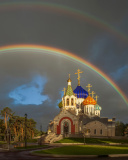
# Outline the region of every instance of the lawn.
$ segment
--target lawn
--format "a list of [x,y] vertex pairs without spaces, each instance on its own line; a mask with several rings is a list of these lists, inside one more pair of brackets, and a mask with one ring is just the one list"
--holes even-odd
[[[36,143],[37,141],[37,139],[27,139],[27,142],[32,143]],[[25,142],[24,139],[23,141],[19,141],[21,142]]]
[[33,146],[21,147],[14,147],[17,149],[36,149],[40,148],[47,147],[47,145],[31,145]]
[[128,154],[128,146],[107,146],[91,145],[81,145],[77,146],[65,146],[58,148],[44,150],[38,151],[33,152],[33,153],[44,154],[50,154],[65,155],[100,155],[115,154]]
[[[103,144],[107,143],[105,144],[112,143],[120,143],[124,144],[128,143],[128,139],[104,139],[100,138],[102,139],[96,138],[85,138],[85,143],[92,144]],[[65,138],[61,140],[54,143],[84,143],[84,138]]]
[[0,141],[0,145],[3,144],[7,143],[4,141]]

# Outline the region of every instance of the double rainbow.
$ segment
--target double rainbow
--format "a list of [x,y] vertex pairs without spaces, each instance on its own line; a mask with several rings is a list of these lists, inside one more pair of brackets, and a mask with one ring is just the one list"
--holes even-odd
[[120,88],[110,79],[108,75],[107,75],[98,68],[92,64],[78,56],[70,52],[65,51],[60,49],[47,46],[38,45],[34,45],[30,44],[31,45],[22,44],[20,45],[12,45],[4,46],[0,47],[0,52],[1,54],[4,53],[11,51],[15,52],[16,51],[35,51],[35,53],[38,51],[42,52],[41,53],[45,52],[45,53],[47,52],[48,54],[59,55],[74,61],[75,62],[79,62],[79,63],[84,65],[86,66],[95,72],[99,75],[113,87],[116,91],[122,98],[126,104],[127,106],[128,104],[128,100],[126,96]]
[[124,33],[112,25],[111,25],[105,21],[89,13],[73,8],[67,6],[54,3],[42,2],[33,2],[31,1],[27,2],[23,1],[25,2],[12,2],[4,3],[6,2],[0,3],[0,12],[7,10],[19,10],[19,8],[24,9],[30,10],[45,11],[43,10],[48,11],[55,12],[70,16],[71,17],[75,18],[73,19],[78,19],[86,22],[93,25],[105,30],[108,32],[109,32],[115,36],[120,40],[126,43],[127,45],[128,41],[128,36]]

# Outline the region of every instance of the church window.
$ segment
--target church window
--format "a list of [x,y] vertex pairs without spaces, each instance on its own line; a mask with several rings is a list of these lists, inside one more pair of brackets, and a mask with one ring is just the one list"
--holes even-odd
[[91,108],[91,116],[92,114],[92,106]]
[[102,128],[100,131],[100,134],[102,134]]
[[71,98],[71,103],[72,107],[74,104],[74,100],[75,99]]
[[65,100],[63,100],[63,103],[65,107]]
[[96,134],[96,129],[94,129],[94,134]]
[[67,106],[69,106],[69,98],[67,98]]

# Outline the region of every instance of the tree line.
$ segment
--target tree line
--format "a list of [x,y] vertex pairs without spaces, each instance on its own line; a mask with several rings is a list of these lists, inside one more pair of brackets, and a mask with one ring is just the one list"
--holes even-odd
[[124,124],[123,122],[117,121],[115,127],[115,135],[118,136],[128,136],[128,123]]
[[7,131],[9,135],[10,133],[10,137],[12,141],[23,141],[25,138],[25,128],[26,126],[27,134],[27,139],[32,139],[35,135],[35,134],[37,135],[39,131],[35,128],[36,126],[36,122],[31,118],[32,119],[27,119],[26,123],[25,121],[25,117],[21,117],[16,115],[13,112],[9,107],[6,107],[2,110],[1,110],[0,114],[3,119],[0,119],[0,139],[2,140],[6,140],[6,137]]

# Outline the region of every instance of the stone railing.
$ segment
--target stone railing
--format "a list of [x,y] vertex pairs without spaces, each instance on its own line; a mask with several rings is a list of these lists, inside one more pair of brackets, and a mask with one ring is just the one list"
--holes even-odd
[[61,140],[63,137],[63,135],[58,135],[57,137],[57,135],[51,139],[50,142],[50,143],[54,143],[53,142]]
[[45,142],[48,143],[49,143],[52,138],[56,135],[55,133],[51,133],[45,137]]

